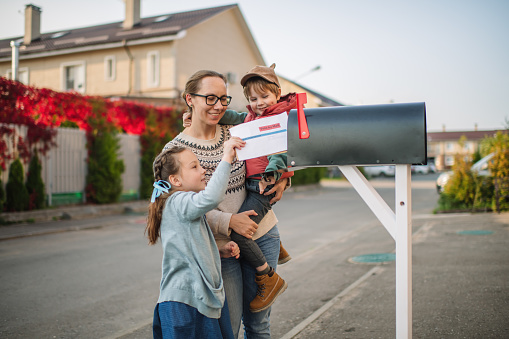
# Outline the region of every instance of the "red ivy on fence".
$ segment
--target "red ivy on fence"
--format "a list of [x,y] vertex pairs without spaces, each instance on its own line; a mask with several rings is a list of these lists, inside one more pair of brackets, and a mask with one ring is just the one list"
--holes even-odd
[[[112,128],[122,132],[138,135],[146,135],[159,139],[178,134],[178,122],[181,113],[172,107],[161,107],[120,100],[113,101],[97,96],[86,96],[73,92],[58,92],[44,88],[38,88],[0,77],[0,131],[1,135],[0,144],[0,168],[5,170],[7,162],[19,156],[24,162],[28,161],[32,153],[36,151],[43,155],[55,145],[56,127],[67,121],[76,123],[80,129],[86,130],[89,138],[95,129]],[[16,130],[9,125],[22,125],[27,127],[27,134],[25,138],[16,135]],[[15,147],[10,152],[7,144],[9,137]]]

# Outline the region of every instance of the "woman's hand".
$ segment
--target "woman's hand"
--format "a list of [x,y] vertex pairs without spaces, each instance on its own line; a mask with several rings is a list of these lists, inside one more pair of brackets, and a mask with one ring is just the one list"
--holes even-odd
[[276,193],[273,199],[271,199],[270,204],[274,204],[282,198],[283,193],[286,188],[288,180],[288,178],[282,178],[275,183],[273,188],[264,194],[265,195],[269,195],[275,192]]
[[227,258],[234,257],[238,259],[240,255],[240,250],[236,242],[230,241],[221,248],[219,250],[221,259],[222,258]]
[[259,226],[248,216],[253,215],[258,215],[254,210],[249,210],[251,211],[247,211],[240,213],[232,215],[230,220],[229,227],[237,233],[249,239],[251,239],[253,235]]

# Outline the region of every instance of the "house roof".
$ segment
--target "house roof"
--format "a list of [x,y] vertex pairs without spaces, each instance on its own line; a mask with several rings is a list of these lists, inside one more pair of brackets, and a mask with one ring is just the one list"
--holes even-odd
[[498,132],[507,133],[507,131],[501,130],[488,130],[486,131],[468,131],[434,132],[428,132],[427,134],[428,142],[454,141],[458,141],[463,135],[470,141],[475,141],[480,140],[486,137],[492,137]]
[[[123,22],[119,22],[74,29],[64,30],[41,34],[41,38],[27,45],[22,45],[19,51],[20,56],[24,56],[36,53],[63,50],[73,48],[121,42],[125,40],[129,41],[176,35],[183,31],[204,21],[224,11],[237,7],[237,4],[197,10],[177,13],[166,14],[145,18],[141,18],[140,23],[131,29],[124,29],[122,26]],[[23,36],[0,40],[0,58],[11,57],[12,50],[9,42],[21,39],[23,42]]]
[[329,98],[323,95],[304,86],[300,84],[286,78],[278,75],[278,76],[295,85],[312,94],[320,99],[324,105],[325,106],[347,106],[344,104]]

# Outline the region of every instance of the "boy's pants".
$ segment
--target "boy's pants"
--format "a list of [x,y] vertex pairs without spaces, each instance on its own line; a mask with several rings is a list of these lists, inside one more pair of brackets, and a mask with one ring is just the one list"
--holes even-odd
[[[246,188],[247,196],[239,210],[238,213],[253,210],[259,215],[255,216],[250,216],[251,219],[258,224],[268,212],[271,208],[270,200],[275,196],[275,193],[267,196],[259,193],[259,182],[256,180],[247,179],[245,184]],[[261,266],[267,261],[265,257],[254,240],[245,237],[232,230],[230,236],[232,240],[238,244],[242,258],[255,268]],[[275,186],[273,185],[268,185],[263,193],[267,192]]]

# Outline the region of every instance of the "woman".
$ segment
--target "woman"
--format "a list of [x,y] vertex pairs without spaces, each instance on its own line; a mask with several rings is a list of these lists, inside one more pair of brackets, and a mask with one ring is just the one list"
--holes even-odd
[[[219,163],[223,153],[223,143],[230,138],[229,126],[219,125],[219,121],[224,114],[231,98],[227,96],[226,85],[226,78],[220,73],[205,70],[197,72],[189,78],[182,96],[192,114],[192,124],[170,142],[165,148],[171,144],[188,147],[196,154],[202,167],[206,170],[206,180],[208,181]],[[276,267],[279,254],[279,235],[276,217],[272,209],[258,225],[249,218],[251,211],[236,214],[246,197],[245,186],[245,166],[243,162],[233,162],[228,186],[225,199],[219,204],[218,208],[206,214],[208,223],[214,235],[218,247],[222,246],[228,242],[230,230],[234,230],[239,234],[255,240],[265,256],[270,266]],[[256,295],[257,287],[255,280],[255,269],[248,264],[234,258],[221,259],[222,273],[234,336],[238,336],[241,320],[243,319],[246,333],[249,338],[270,338],[270,325],[269,321],[270,309],[256,313],[249,312],[249,304]],[[280,201],[288,179],[283,179],[276,183],[273,189],[266,194],[276,193],[272,202]]]

